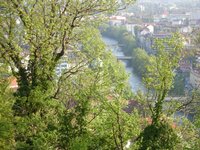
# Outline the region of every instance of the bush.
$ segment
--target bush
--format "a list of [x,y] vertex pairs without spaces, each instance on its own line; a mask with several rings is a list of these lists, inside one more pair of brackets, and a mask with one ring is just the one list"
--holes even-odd
[[179,139],[176,133],[170,124],[166,121],[159,121],[159,123],[148,125],[141,134],[140,136],[139,145],[139,150],[159,150],[168,149],[173,150],[178,143],[179,143]]

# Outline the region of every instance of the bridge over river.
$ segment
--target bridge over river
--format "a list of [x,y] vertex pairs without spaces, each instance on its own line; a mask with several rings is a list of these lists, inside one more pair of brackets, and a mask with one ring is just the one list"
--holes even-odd
[[123,60],[121,61],[126,60],[132,60],[132,57],[128,56],[116,56],[118,60]]
[[[118,60],[122,60],[122,62],[124,62],[126,68],[126,72],[130,74],[130,77],[129,82],[132,88],[133,93],[134,92],[137,92],[139,90],[143,92],[146,92],[146,89],[141,80],[134,72],[133,68],[126,65],[127,64],[127,60],[131,60],[132,58],[129,56],[125,56],[122,51],[120,46],[117,46],[118,42],[112,39],[105,37],[103,37],[103,39],[106,45],[110,48],[113,53],[117,58]],[[178,101],[184,103],[186,102],[187,104],[188,99],[185,97],[166,97],[165,100],[166,103],[173,101]],[[181,117],[186,115],[182,112],[176,112],[174,116],[174,117],[181,116]],[[189,119],[192,120],[192,118],[193,118],[191,114],[188,114],[188,116],[185,116]]]
[[[183,103],[187,101],[188,101],[188,97],[165,97],[164,102],[169,102],[174,101],[183,102]],[[149,100],[147,100],[153,102],[151,98],[149,98]]]
[[126,69],[126,72],[130,75],[129,82],[132,88],[133,93],[134,92],[138,92],[136,91],[140,90],[144,92],[145,90],[145,88],[141,80],[134,72],[133,68],[128,66],[128,62],[126,62],[132,59],[132,57],[130,56],[125,56],[123,52],[122,53],[122,49],[123,45],[119,45],[119,43],[115,40],[105,37],[103,37],[103,40],[107,46],[109,50],[111,50],[114,55],[115,55],[117,59],[122,61],[125,65]]

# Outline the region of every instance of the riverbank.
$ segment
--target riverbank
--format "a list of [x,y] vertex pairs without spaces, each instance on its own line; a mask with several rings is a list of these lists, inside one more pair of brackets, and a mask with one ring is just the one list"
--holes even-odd
[[[141,78],[135,73],[134,72],[133,67],[130,67],[126,61],[124,61],[126,60],[122,61],[125,65],[126,72],[130,75],[129,80],[129,82],[133,92],[135,92],[139,91],[139,90],[143,92],[145,91],[145,87],[142,82]],[[103,40],[107,46],[111,49],[113,54],[116,56],[125,56],[125,54],[123,52],[121,47],[119,47],[119,42],[111,38],[103,36]]]
[[[124,26],[117,27],[115,26],[110,26],[108,25],[100,30],[102,35],[102,36],[110,38],[116,40],[119,44],[121,48],[121,50],[125,56],[131,56],[132,58],[130,65],[130,66],[132,69],[133,74],[137,75],[138,79],[139,77],[141,81],[143,77],[145,77],[147,70],[146,66],[150,63],[150,55],[143,49],[137,47],[136,39],[132,34],[128,32]],[[171,90],[169,92],[170,95],[173,96],[184,96],[185,92],[184,91],[184,85],[185,87],[183,75],[179,72],[178,71],[174,79],[174,83]]]
[[119,26],[121,27],[115,26],[109,26],[109,25],[100,30],[102,35],[102,36],[107,37],[113,39],[117,41],[121,47],[121,49],[125,56],[131,56],[132,58],[130,65],[133,69],[134,70],[134,74],[138,74],[137,75],[141,80],[143,78],[146,72],[146,68],[145,66],[149,63],[148,60],[149,60],[148,55],[144,49],[141,49],[137,47],[137,45],[135,37],[129,32],[128,32],[124,26]]
[[101,34],[105,37],[107,37],[115,40],[119,43],[121,48],[122,48],[123,53],[127,56],[131,56],[132,54],[133,49],[137,48],[136,41],[132,34],[130,33],[125,29],[127,28],[123,26],[117,27],[119,26],[108,26],[102,29],[101,30]]

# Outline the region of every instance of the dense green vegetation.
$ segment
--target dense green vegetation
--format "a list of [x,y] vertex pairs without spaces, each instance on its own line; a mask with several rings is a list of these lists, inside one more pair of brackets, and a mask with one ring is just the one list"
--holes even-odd
[[101,32],[103,36],[109,37],[114,39],[117,40],[122,47],[123,51],[125,54],[126,55],[131,55],[132,53],[132,51],[135,47],[136,49],[136,43],[135,39],[132,35],[132,34],[127,31],[125,27],[121,26],[120,27],[110,26],[104,25],[106,26],[102,27]]
[[111,38],[112,38],[118,41],[120,45],[123,45],[122,50],[123,51],[125,55],[130,55],[134,58],[132,60],[132,64],[135,73],[142,77],[146,72],[145,66],[148,64],[149,56],[144,49],[138,48],[137,49],[137,45],[136,40],[132,34],[128,32],[124,26],[114,26],[104,25],[101,30],[101,34],[104,36]]
[[[146,76],[144,76],[148,90],[153,92],[153,95],[148,95],[141,94],[133,95],[128,84],[128,77],[122,64],[113,57],[111,53],[107,51],[98,30],[99,24],[102,20],[102,15],[115,11],[120,5],[117,0],[100,0],[96,1],[84,0],[79,1],[55,0],[35,0],[23,1],[9,0],[7,1],[0,1],[0,23],[2,28],[0,28],[0,56],[1,60],[0,71],[0,149],[33,150],[91,150],[95,149],[108,150],[124,150],[128,141],[132,141],[129,149],[183,149],[190,148],[194,149],[198,147],[198,130],[190,123],[187,124],[190,128],[184,125],[173,128],[170,119],[172,115],[167,115],[163,109],[164,105],[164,100],[170,90],[174,76],[173,71],[177,66],[180,55],[181,47],[181,42],[179,36],[161,41],[157,41],[157,50],[159,55],[149,57],[149,64],[144,64],[147,72]],[[66,60],[71,66],[65,69],[59,77],[55,73],[55,69],[61,60]],[[132,113],[128,114],[124,110],[127,106],[129,100],[135,98],[140,107],[134,107]],[[135,43],[133,38],[129,41],[128,32],[123,41],[127,41],[127,54],[131,53]],[[19,86],[16,91],[9,88],[9,77],[16,77]],[[171,52],[165,51],[165,46],[166,42],[168,47],[174,47]],[[29,59],[24,59],[28,50]],[[193,137],[192,142],[188,141],[188,137]],[[123,5],[132,2],[128,0]],[[146,57],[145,53],[141,58],[142,59]],[[198,94],[194,99],[198,99]],[[149,118],[151,122],[145,120]],[[177,107],[181,108],[180,104]]]
[[13,105],[13,99],[14,101],[11,91],[7,90],[8,83],[5,79],[4,81],[1,77],[0,82],[0,106],[1,104],[0,113],[0,149],[4,149],[6,150],[13,149],[13,140],[14,136],[13,119],[13,113],[11,109],[11,108]]
[[175,77],[174,80],[173,86],[171,90],[170,91],[170,95],[179,96],[183,96],[185,93],[184,88],[185,90],[185,76],[184,78],[185,75],[183,73],[179,72],[177,72]]
[[[96,15],[95,19],[89,17],[92,15],[110,12],[117,8],[119,5],[114,6],[115,1],[106,1],[102,0],[93,2],[89,1],[84,1],[84,6],[82,1],[48,1],[50,0],[38,1],[33,0],[29,1],[1,1],[1,17],[0,19],[2,28],[0,34],[1,40],[0,45],[2,62],[8,70],[8,65],[11,69],[12,75],[16,77],[19,87],[16,92],[9,93],[9,88],[6,83],[1,82],[1,95],[0,99],[1,105],[0,124],[1,122],[0,133],[1,149],[36,149],[40,150],[59,149],[123,149],[128,139],[135,137],[140,133],[138,112],[128,116],[123,110],[127,102],[125,100],[130,98],[131,94],[127,82],[127,76],[122,65],[114,59],[110,53],[105,51],[105,47],[96,28],[101,17]],[[67,56],[67,62],[73,64],[70,68],[66,69],[60,77],[55,76],[55,68],[64,55],[68,56],[69,48],[73,53],[73,59]],[[29,52],[29,59],[27,63],[22,54],[25,50]],[[1,79],[7,81],[6,77],[2,75]],[[15,18],[19,18],[17,23]]]
[[[173,70],[177,67],[181,52],[182,48],[181,44],[180,44],[179,37],[175,35],[172,39],[168,39],[156,40],[155,47],[156,53],[155,57],[154,55],[150,56],[149,60],[149,64],[146,66],[147,70],[146,74],[144,75],[146,76],[144,81],[148,90],[149,91],[153,92],[153,97],[149,100],[153,100],[155,101],[155,105],[153,106],[150,104],[152,120],[152,124],[146,127],[142,133],[141,134],[142,138],[141,139],[141,144],[140,149],[174,149],[178,143],[178,137],[174,130],[173,129],[168,123],[164,121],[164,117],[162,111],[163,110],[165,97],[167,96],[170,89],[171,88],[174,76]],[[166,51],[166,47],[167,47],[173,50],[170,51]],[[175,38],[178,42],[175,42]],[[174,55],[174,57],[171,56]],[[174,49],[172,48],[175,47]],[[148,136],[151,135],[153,136]]]
[[[131,55],[132,57],[132,61],[131,66],[133,67],[134,71],[138,76],[142,78],[147,74],[147,70],[146,66],[150,63],[150,57],[151,57],[145,50],[141,48],[137,48],[137,43],[135,40],[135,39],[132,34],[127,31],[125,27],[106,26],[106,24],[102,30],[101,28],[101,32],[103,36],[109,37],[114,39],[118,41],[119,43],[119,44],[123,45],[122,50],[123,51],[125,55]],[[183,73],[177,72],[175,77],[172,89],[170,91],[170,95],[179,96],[181,96],[185,94],[184,91],[184,84],[185,86],[184,79],[184,75],[182,74]]]
[[140,48],[135,48],[137,49],[133,49],[132,54],[132,65],[134,69],[134,71],[138,76],[143,77],[144,77],[147,72],[147,70],[146,66],[149,64],[150,60],[149,61],[150,57],[145,50]]

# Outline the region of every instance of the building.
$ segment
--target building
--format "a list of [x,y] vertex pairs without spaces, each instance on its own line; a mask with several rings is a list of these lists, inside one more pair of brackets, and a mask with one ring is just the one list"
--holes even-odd
[[56,66],[56,74],[57,76],[61,76],[61,74],[62,74],[64,70],[68,69],[69,67],[68,63],[64,60],[60,60],[62,61]]
[[110,22],[110,25],[116,26],[120,26],[125,24],[126,22],[126,17],[120,16],[111,16],[110,19],[109,24]]
[[190,84],[191,84],[193,88],[200,88],[200,69],[192,69],[190,73]]
[[136,24],[126,24],[126,27],[127,31],[131,32],[134,37],[135,35],[135,27],[139,25]]
[[9,80],[10,81],[9,88],[15,91],[18,89],[18,85],[17,80],[15,77],[10,77]]

